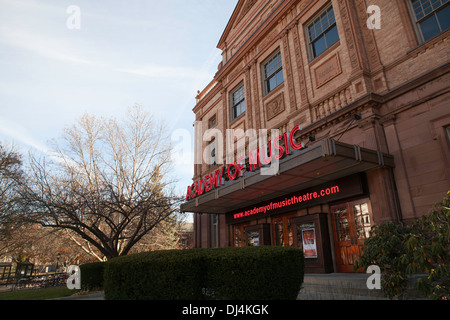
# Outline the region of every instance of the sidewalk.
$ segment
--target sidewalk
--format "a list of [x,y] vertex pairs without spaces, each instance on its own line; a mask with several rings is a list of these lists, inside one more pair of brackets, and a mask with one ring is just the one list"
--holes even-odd
[[104,292],[99,292],[97,293],[81,295],[76,295],[68,297],[58,298],[49,300],[105,300],[104,297]]
[[[390,300],[386,298],[381,290],[370,290],[367,286],[367,280],[370,275],[362,273],[331,273],[329,274],[305,274],[304,281],[301,289],[297,298],[297,300]],[[417,278],[423,277],[423,275],[414,275],[410,277],[411,280],[405,293],[404,300],[422,300],[425,298],[413,290],[413,285]]]

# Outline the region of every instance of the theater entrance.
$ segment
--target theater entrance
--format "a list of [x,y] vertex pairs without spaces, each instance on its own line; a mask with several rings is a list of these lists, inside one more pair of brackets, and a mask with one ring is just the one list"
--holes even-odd
[[369,199],[360,199],[360,200],[338,204],[330,207],[331,217],[333,227],[337,272],[348,273],[356,272],[353,268],[354,263],[362,254],[362,247],[366,239],[370,237],[370,231],[373,225],[373,219]]

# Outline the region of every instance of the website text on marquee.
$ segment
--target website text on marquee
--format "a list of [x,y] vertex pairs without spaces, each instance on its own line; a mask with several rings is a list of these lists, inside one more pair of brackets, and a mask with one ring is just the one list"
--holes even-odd
[[334,186],[332,187],[323,189],[318,192],[309,192],[302,195],[289,197],[284,200],[275,202],[271,202],[270,204],[263,206],[258,207],[238,213],[234,214],[233,217],[235,219],[239,219],[244,217],[251,216],[256,214],[269,212],[273,210],[282,208],[284,207],[298,204],[329,195],[336,194],[340,192],[339,186]]

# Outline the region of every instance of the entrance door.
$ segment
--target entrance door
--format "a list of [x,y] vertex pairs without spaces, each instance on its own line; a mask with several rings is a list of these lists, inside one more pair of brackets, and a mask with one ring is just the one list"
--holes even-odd
[[294,215],[288,215],[280,217],[274,217],[272,221],[273,229],[273,245],[278,246],[294,246],[294,232],[293,228],[294,226],[291,222],[291,218],[296,217],[295,213]]
[[338,272],[356,272],[353,269],[354,262],[362,255],[362,247],[365,241],[370,235],[370,231],[373,224],[372,214],[371,213],[369,199],[363,199],[361,200],[344,203],[337,205],[331,206],[331,211],[334,235],[336,256]]

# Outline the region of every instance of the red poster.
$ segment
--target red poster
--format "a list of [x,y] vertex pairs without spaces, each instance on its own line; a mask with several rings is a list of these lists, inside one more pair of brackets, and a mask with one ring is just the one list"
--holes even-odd
[[315,229],[313,228],[311,229],[303,229],[302,232],[303,246],[303,250],[305,258],[317,258],[317,251],[316,242]]

